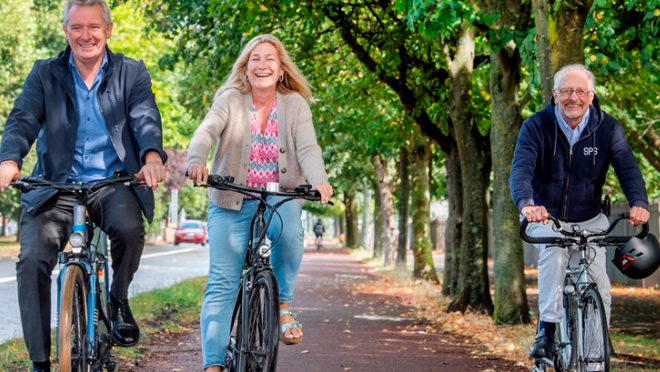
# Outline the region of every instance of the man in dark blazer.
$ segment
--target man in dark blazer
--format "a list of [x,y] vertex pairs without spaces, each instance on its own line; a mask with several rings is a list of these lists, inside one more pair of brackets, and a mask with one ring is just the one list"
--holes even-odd
[[[69,46],[55,58],[37,61],[29,74],[6,122],[0,145],[0,192],[20,176],[24,158],[36,140],[37,162],[31,174],[52,181],[91,182],[111,176],[117,171],[128,174],[142,174],[148,187],[110,186],[90,194],[89,217],[111,237],[113,281],[111,287],[113,334],[114,341],[121,346],[131,346],[139,341],[139,332],[128,303],[128,287],[138,267],[145,240],[142,212],[149,222],[153,220],[154,202],[153,190],[164,177],[166,156],[162,147],[161,119],[151,87],[151,79],[143,63],[111,52],[106,43],[112,32],[113,25],[108,7],[104,0],[68,0],[64,9],[63,30]],[[65,247],[72,224],[73,196],[48,189],[42,189],[23,194],[21,201],[23,206],[21,247],[17,269],[18,295],[24,337],[35,371],[49,371],[50,365],[51,274],[57,262],[57,253]]]

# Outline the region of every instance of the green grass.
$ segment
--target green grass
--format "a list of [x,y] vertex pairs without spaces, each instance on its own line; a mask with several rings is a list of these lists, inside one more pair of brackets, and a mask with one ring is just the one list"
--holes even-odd
[[[157,333],[175,333],[185,330],[185,326],[198,320],[206,277],[199,277],[186,280],[166,289],[160,289],[138,295],[130,299],[131,307],[140,326],[142,340],[146,339]],[[29,357],[22,338],[12,340],[0,345],[0,371],[10,372],[27,371],[30,365]],[[143,358],[142,351],[139,346],[132,348],[114,348],[113,351],[117,358],[136,360]],[[51,360],[56,361],[54,331],[51,335],[52,345],[52,351]]]
[[4,255],[17,254],[19,250],[19,244],[16,240],[16,236],[0,236],[0,256]]

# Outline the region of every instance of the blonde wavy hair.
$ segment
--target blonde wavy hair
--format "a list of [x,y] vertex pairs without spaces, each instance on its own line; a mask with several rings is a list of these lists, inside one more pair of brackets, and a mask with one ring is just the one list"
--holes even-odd
[[234,63],[231,73],[216,93],[214,98],[216,98],[228,89],[234,88],[244,93],[250,92],[251,88],[249,81],[245,78],[247,74],[247,66],[251,52],[258,44],[265,43],[270,43],[276,48],[284,74],[283,81],[278,81],[276,89],[283,94],[294,92],[298,93],[309,102],[314,101],[309,83],[291,59],[282,42],[277,38],[269,34],[263,34],[255,37],[247,43]]

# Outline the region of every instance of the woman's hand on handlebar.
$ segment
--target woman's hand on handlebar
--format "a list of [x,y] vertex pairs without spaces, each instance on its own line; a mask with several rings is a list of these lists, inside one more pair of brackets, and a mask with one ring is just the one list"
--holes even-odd
[[526,218],[528,222],[541,222],[546,225],[549,221],[548,218],[549,214],[544,206],[535,206],[529,205],[521,208],[521,214]]
[[187,170],[187,174],[188,178],[192,180],[195,185],[206,184],[208,180],[209,172],[206,166],[202,165],[192,164]]
[[321,201],[323,205],[326,205],[331,197],[333,196],[333,189],[331,185],[329,184],[318,184],[313,187],[321,194]]
[[18,167],[17,163],[11,160],[5,160],[0,163],[0,191],[4,192],[11,182],[17,180],[21,175],[20,171]]
[[648,220],[650,216],[650,212],[646,209],[642,207],[635,206],[630,209],[629,216],[629,223],[632,225],[638,225],[645,224]]

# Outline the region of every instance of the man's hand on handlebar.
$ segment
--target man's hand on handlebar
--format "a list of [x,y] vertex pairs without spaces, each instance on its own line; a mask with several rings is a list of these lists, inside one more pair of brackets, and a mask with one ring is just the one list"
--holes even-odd
[[331,185],[329,184],[319,184],[314,187],[321,195],[321,201],[323,205],[326,205],[331,197],[333,196],[333,189]]
[[521,214],[526,218],[528,222],[541,222],[544,224],[548,224],[548,218],[549,214],[544,206],[535,206],[529,205],[521,208]]
[[10,183],[18,179],[21,175],[18,165],[15,161],[11,160],[5,160],[0,163],[0,192],[4,192]]
[[187,174],[188,178],[192,180],[195,185],[199,185],[206,184],[208,180],[209,172],[206,166],[202,165],[192,164],[187,170]]
[[157,151],[148,151],[144,156],[144,166],[141,168],[140,173],[142,175],[146,185],[150,187],[154,190],[156,190],[158,186],[158,183],[164,180],[166,173],[166,169],[163,163],[162,159],[160,155]]
[[635,206],[630,209],[629,216],[630,214],[629,223],[632,225],[638,225],[643,224],[647,222],[650,216],[650,212],[647,209],[640,207]]

